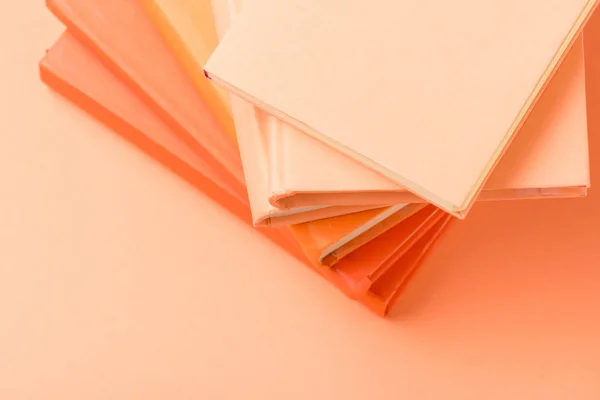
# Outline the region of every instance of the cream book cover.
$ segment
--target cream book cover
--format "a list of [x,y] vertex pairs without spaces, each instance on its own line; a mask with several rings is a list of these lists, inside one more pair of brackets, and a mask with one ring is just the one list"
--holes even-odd
[[[479,196],[479,200],[497,200],[585,196],[590,182],[583,38],[579,38],[525,122],[519,133],[496,168]],[[270,152],[270,200],[274,206],[286,208],[316,206],[327,204],[389,204],[422,202],[422,199],[391,181],[309,136],[273,118],[271,129],[274,133],[268,136]]]
[[420,197],[459,217],[464,217],[488,178],[564,58],[598,1],[594,0],[521,1],[517,0],[490,3],[471,0],[421,2],[415,1],[390,3],[378,0],[368,6],[356,0],[345,2],[342,13],[334,0],[291,0],[283,2],[258,0],[244,6],[234,25],[208,61],[204,71],[214,82],[394,181]]

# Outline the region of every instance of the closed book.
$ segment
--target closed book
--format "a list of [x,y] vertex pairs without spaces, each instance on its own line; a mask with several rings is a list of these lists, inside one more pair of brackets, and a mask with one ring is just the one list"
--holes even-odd
[[367,4],[355,0],[344,3],[342,12],[335,0],[294,0],[282,2],[257,0],[244,6],[233,26],[205,66],[206,75],[216,83],[298,129],[381,174],[425,200],[461,218],[465,216],[568,52],[598,2],[594,0],[529,1],[511,0],[491,4],[472,0],[421,2],[415,1],[390,3],[380,0]]
[[[585,92],[585,79],[582,40],[578,39],[511,146],[479,196],[479,200],[502,200],[577,197],[585,196],[590,183]],[[338,204],[351,205],[374,205],[424,202],[422,199],[379,174],[296,129],[254,107],[254,118],[261,121],[254,130],[246,129],[244,136],[239,139],[243,162],[245,152],[251,157],[264,152],[269,161],[260,164],[261,176],[268,175],[268,188],[257,192],[257,196],[264,197],[264,190],[268,191],[269,202],[275,207],[289,210]],[[219,35],[223,36],[242,5],[242,1],[212,0]],[[246,111],[246,116],[253,113],[243,100],[234,98]],[[254,150],[243,151],[245,141],[255,142]]]
[[[515,139],[481,191],[478,200],[502,200],[577,197],[585,196],[590,183],[583,40],[579,38],[575,43],[529,116]],[[274,206],[287,208],[342,204],[389,204],[422,202],[422,199],[391,181],[309,136],[275,119],[272,128],[275,132],[269,136],[270,160],[270,201]]]

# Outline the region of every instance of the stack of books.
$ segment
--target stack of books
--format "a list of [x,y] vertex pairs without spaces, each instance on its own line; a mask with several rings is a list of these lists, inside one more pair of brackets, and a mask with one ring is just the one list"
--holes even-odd
[[341,291],[380,315],[386,315],[435,244],[455,221],[466,218],[475,201],[584,197],[590,185],[583,42],[584,27],[600,0],[508,0],[491,4],[475,0],[371,2],[324,0],[46,0],[49,9],[67,29],[39,63],[43,82],[207,195],[335,285]]

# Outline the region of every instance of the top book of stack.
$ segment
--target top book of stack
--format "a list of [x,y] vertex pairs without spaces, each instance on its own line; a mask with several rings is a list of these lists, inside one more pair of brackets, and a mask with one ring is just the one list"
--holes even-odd
[[458,217],[464,217],[490,175],[576,39],[599,0],[510,0],[492,3],[473,0],[444,1],[440,0],[391,2],[375,0],[367,4],[354,0],[346,1],[342,10],[336,0],[257,0],[245,6],[231,29],[205,66],[207,76],[226,89],[383,175],[429,202]]

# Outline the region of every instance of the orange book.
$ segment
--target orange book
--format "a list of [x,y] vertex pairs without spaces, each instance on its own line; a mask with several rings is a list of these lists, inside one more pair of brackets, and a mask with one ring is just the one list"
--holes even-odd
[[[202,68],[218,42],[217,32],[211,9],[211,0],[182,0],[138,0],[146,12],[157,26],[173,50],[186,72],[213,112],[225,130],[231,137],[235,137],[235,129],[232,118],[227,94],[207,81],[203,76]],[[185,40],[191,36],[195,38],[193,46]],[[178,30],[171,29],[172,26],[178,26]]]
[[[127,82],[171,128],[177,135],[201,157],[219,170],[225,180],[231,180],[232,189],[241,198],[248,201],[242,168],[237,147],[223,132],[204,100],[159,33],[148,19],[138,0],[106,0],[99,2],[92,0],[47,0],[48,8],[69,28],[70,32],[87,46],[121,79]],[[266,211],[258,206],[254,195],[250,200],[254,222],[258,226],[283,225],[298,223],[361,211],[374,206],[354,206],[314,207],[290,210],[271,207]]]
[[362,211],[360,220],[354,215],[341,216],[334,218],[315,221],[308,223],[292,225],[291,230],[294,236],[302,246],[303,251],[313,265],[333,266],[340,260],[352,252],[396,226],[405,224],[407,219],[424,208],[426,205],[412,204],[404,207],[393,206],[374,210]]
[[503,154],[544,90],[599,1],[595,0],[527,1],[512,0],[492,4],[463,0],[456,2],[375,2],[366,7],[364,3],[354,0],[344,3],[343,12],[334,0],[293,0],[283,2],[259,1],[246,4],[228,33],[205,66],[205,72],[214,82],[307,134],[362,163],[418,196],[461,218],[465,216]]
[[430,250],[449,228],[454,221],[451,216],[447,215],[440,220],[434,228],[425,233],[423,237],[413,246],[405,251],[400,259],[396,259],[392,267],[388,269],[377,279],[371,284],[368,291],[363,296],[358,298],[361,302],[373,311],[382,316],[389,314],[407,286],[412,278],[418,271],[419,266],[423,263]]
[[404,239],[399,240],[406,233],[400,225],[387,232],[379,238],[364,246],[332,268],[319,268],[319,272],[338,287],[348,296],[360,302],[376,313],[383,316],[388,314],[431,248],[449,227],[454,218],[438,210],[428,207],[411,217],[411,228],[422,227]]
[[[187,153],[185,147],[162,120],[153,114],[152,110],[96,58],[93,53],[67,32],[47,53],[40,65],[42,79],[50,86],[71,100],[186,180],[222,204],[240,218],[244,219],[244,206],[234,197],[228,195],[226,182],[212,181],[209,169],[192,152]],[[385,315],[413,273],[446,227],[449,220],[446,216],[444,222],[433,227],[405,253],[393,248],[394,253],[384,258],[390,266],[380,265],[380,257],[390,252],[389,240],[402,240],[397,231],[391,230],[380,237],[384,240],[374,240],[369,243],[371,251],[379,256],[363,260],[359,263],[343,260],[334,268],[318,267],[317,271],[349,296],[359,301],[381,315]],[[285,235],[285,230],[268,229],[260,231],[291,253],[301,258],[296,247],[277,234]],[[380,267],[386,267],[386,273],[374,280],[375,284],[361,292],[356,289]],[[346,270],[355,271],[358,267],[365,273],[354,272],[351,278],[343,275]],[[422,232],[406,232],[407,236],[421,237]],[[381,282],[393,273],[393,282]]]

